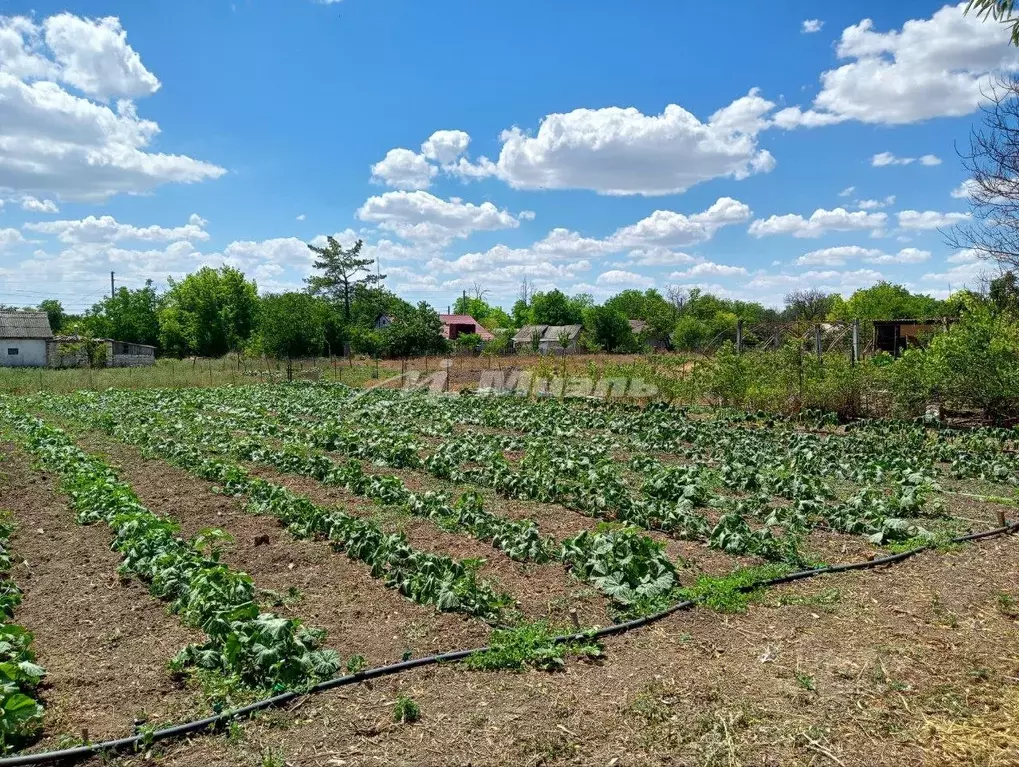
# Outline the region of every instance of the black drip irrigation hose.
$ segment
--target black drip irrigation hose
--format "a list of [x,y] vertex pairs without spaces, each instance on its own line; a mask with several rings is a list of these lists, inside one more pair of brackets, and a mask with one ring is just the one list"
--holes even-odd
[[[96,755],[146,747],[155,742],[184,736],[220,726],[232,720],[246,717],[260,711],[276,707],[308,695],[377,678],[393,675],[419,667],[461,660],[473,654],[488,651],[489,647],[453,651],[412,659],[351,674],[321,682],[304,691],[290,691],[235,709],[198,720],[143,734],[61,750],[0,758],[0,767],[12,767],[78,760]],[[902,552],[848,564],[827,566],[795,572],[741,587],[740,591],[751,591],[827,574],[866,569],[897,563],[928,550],[931,546],[922,546]],[[555,637],[551,642],[558,644],[595,639],[621,634],[656,622],[670,615],[694,606],[696,600],[685,600],[653,614],[594,630]],[[946,543],[959,544],[1019,532],[1019,521],[999,527],[954,538]]]

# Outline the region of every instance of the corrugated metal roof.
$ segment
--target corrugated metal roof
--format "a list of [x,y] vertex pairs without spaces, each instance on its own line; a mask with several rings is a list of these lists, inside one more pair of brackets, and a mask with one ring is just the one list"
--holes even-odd
[[45,312],[0,312],[0,338],[11,339],[51,339],[53,334],[50,326],[48,316]]

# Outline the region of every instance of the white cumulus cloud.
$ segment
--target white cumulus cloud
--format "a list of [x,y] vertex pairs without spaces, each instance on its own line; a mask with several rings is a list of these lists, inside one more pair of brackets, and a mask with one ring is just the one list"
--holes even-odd
[[668,104],[660,115],[647,115],[634,108],[610,107],[549,114],[540,123],[537,133],[531,136],[516,126],[502,133],[502,149],[497,164],[483,158],[475,165],[463,159],[451,171],[468,178],[494,174],[517,189],[589,189],[605,195],[661,195],[681,192],[700,182],[723,176],[738,179],[772,170],[776,162],[770,153],[757,146],[756,133],[767,125],[763,118],[775,105],[760,96],[756,89],[713,114],[706,124],[677,104]]
[[880,232],[887,220],[886,213],[870,213],[865,210],[850,212],[840,207],[832,210],[816,209],[809,219],[797,214],[773,215],[766,219],[757,219],[749,226],[749,233],[755,237],[760,237],[785,234],[801,238],[818,237],[831,231],[869,230],[876,234]]
[[144,193],[165,183],[190,183],[220,177],[225,169],[187,156],[148,151],[159,130],[157,123],[139,117],[133,99],[149,95],[161,87],[158,79],[144,67],[139,56],[126,42],[126,33],[116,18],[84,19],[64,12],[38,23],[26,17],[0,17],[0,188],[40,198],[101,200],[118,193]]
[[948,227],[967,221],[971,218],[971,213],[953,212],[947,212],[906,210],[897,213],[899,228],[911,230],[930,230]]
[[802,22],[801,29],[801,33],[808,34],[819,32],[822,28],[824,24],[824,21],[817,19],[807,19]]
[[937,117],[962,116],[974,112],[982,98],[981,89],[986,87],[993,73],[1015,70],[1019,64],[1019,52],[1009,45],[997,24],[982,22],[975,13],[963,14],[966,2],[952,6],[946,5],[927,19],[908,19],[899,30],[877,31],[871,18],[843,30],[836,52],[839,58],[849,62],[821,74],[821,89],[809,110],[796,106],[783,109],[774,119],[780,128],[813,127],[849,120],[878,124],[907,124]]
[[403,190],[417,190],[429,188],[432,179],[437,173],[437,169],[426,160],[423,156],[405,148],[396,148],[388,151],[385,158],[371,167],[372,181]]
[[392,232],[405,239],[443,244],[458,238],[464,238],[476,231],[491,231],[519,227],[519,220],[506,210],[500,210],[490,202],[480,204],[466,203],[456,197],[446,201],[427,192],[418,190],[389,192],[369,198],[359,209],[356,215],[360,220],[377,224],[380,228]]
[[55,202],[48,199],[41,200],[31,195],[26,195],[21,200],[21,208],[26,211],[30,212],[51,214],[59,212],[59,208]]
[[460,130],[440,130],[433,133],[421,146],[421,151],[424,157],[445,165],[453,162],[467,151],[470,141],[470,135]]
[[189,223],[183,226],[169,228],[156,225],[141,227],[120,223],[111,216],[105,215],[100,217],[91,216],[78,220],[64,220],[28,223],[24,225],[24,229],[38,233],[54,236],[61,242],[69,244],[94,243],[112,243],[128,240],[153,241],[178,241],[209,240],[209,235],[203,228],[206,222],[194,214]]

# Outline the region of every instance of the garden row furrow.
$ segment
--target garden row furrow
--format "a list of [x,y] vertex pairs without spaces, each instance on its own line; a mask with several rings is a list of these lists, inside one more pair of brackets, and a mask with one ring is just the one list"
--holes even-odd
[[256,589],[250,577],[219,562],[219,548],[226,535],[217,530],[209,530],[189,541],[182,538],[177,524],[157,516],[143,506],[129,485],[119,480],[114,471],[101,460],[82,451],[65,432],[0,401],[0,420],[7,435],[35,457],[39,465],[59,475],[61,490],[68,495],[79,525],[105,521],[114,533],[113,546],[123,557],[118,573],[139,577],[153,595],[166,601],[181,620],[204,631],[208,641],[183,648],[171,661],[171,668],[180,672],[197,670],[216,671],[256,689],[301,687],[332,676],[340,666],[338,655],[320,646],[324,633],[304,626],[300,621],[262,612],[256,602]]

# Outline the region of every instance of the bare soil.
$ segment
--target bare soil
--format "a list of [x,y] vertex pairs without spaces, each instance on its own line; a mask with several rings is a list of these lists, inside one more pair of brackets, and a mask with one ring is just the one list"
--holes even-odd
[[[311,697],[293,711],[269,714],[242,725],[230,740],[218,735],[166,746],[157,757],[161,765],[259,765],[277,757],[288,765],[838,765],[845,767],[948,765],[1017,765],[1014,705],[1019,675],[1019,623],[999,607],[999,593],[1015,594],[1019,577],[1019,539],[990,540],[949,554],[928,553],[893,567],[826,577],[777,588],[767,604],[752,605],[745,614],[723,615],[700,609],[675,615],[651,627],[608,641],[602,664],[570,663],[565,673],[473,673],[456,666],[431,668]],[[410,696],[421,705],[422,719],[415,724],[394,724],[391,712],[397,695]],[[981,738],[966,728],[976,721]]]

